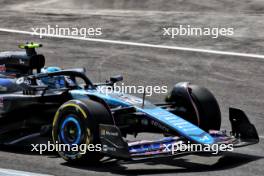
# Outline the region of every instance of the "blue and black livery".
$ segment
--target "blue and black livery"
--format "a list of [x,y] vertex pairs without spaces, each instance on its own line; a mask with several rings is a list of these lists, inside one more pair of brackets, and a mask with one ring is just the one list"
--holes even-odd
[[[39,45],[32,43],[24,46],[26,52],[18,54],[0,54],[0,63],[4,67],[0,83],[0,111],[1,115],[0,122],[0,143],[7,145],[26,145],[38,138],[50,140],[57,144],[82,145],[94,144],[98,150],[85,152],[77,151],[59,151],[59,155],[68,161],[77,162],[82,161],[98,161],[105,156],[130,160],[173,156],[170,152],[163,150],[165,145],[180,142],[187,142],[210,145],[223,143],[232,144],[237,147],[258,143],[259,138],[256,130],[242,110],[230,108],[230,119],[232,127],[232,136],[220,131],[221,121],[221,114],[217,101],[211,92],[205,88],[185,82],[176,84],[166,98],[164,103],[154,104],[144,99],[123,93],[105,93],[99,87],[106,86],[111,87],[117,82],[123,80],[122,76],[111,77],[109,81],[102,83],[93,83],[85,74],[85,69],[80,68],[59,70],[41,73],[40,71],[44,66],[45,60],[43,55],[38,55],[33,49]],[[128,135],[135,135],[139,133],[148,133],[161,134],[165,138],[148,140],[129,140]],[[58,78],[64,83],[58,87],[45,84],[44,80]],[[82,84],[77,82],[81,79]],[[11,76],[9,70],[13,71]]]

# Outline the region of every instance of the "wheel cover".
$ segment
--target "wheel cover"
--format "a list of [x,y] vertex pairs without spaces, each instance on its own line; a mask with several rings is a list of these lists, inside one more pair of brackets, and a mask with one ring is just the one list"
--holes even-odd
[[75,144],[79,144],[81,140],[82,130],[79,121],[71,115],[70,115],[66,117],[62,123],[60,130],[60,136],[63,143],[72,145]]

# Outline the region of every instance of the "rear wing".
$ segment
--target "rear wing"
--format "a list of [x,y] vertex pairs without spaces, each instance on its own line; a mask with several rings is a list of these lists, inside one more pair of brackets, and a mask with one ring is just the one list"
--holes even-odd
[[0,74],[5,75],[13,75],[17,77],[21,76],[22,75],[32,74],[34,69],[36,69],[38,73],[40,72],[41,68],[43,68],[45,64],[45,57],[41,54],[37,54],[34,48],[38,48],[42,46],[41,44],[31,43],[30,44],[26,43],[28,44],[23,44],[19,45],[19,48],[24,49],[26,50],[24,51],[14,51],[0,52]]

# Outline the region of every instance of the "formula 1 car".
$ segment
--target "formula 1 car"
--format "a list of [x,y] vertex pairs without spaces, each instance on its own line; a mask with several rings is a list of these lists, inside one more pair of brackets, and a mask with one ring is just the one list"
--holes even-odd
[[[180,142],[205,145],[233,144],[234,148],[258,143],[259,138],[256,130],[242,110],[230,108],[230,119],[232,131],[229,135],[224,131],[220,131],[221,121],[221,115],[219,106],[213,94],[205,88],[185,82],[177,83],[170,92],[163,103],[155,104],[145,100],[145,95],[141,98],[120,92],[106,93],[104,90],[113,88],[116,83],[123,80],[122,76],[112,76],[109,81],[101,83],[93,83],[85,74],[85,69],[80,68],[60,70],[49,72],[40,72],[45,64],[45,57],[35,52],[35,48],[42,45],[31,43],[19,47],[26,49],[26,52],[8,52],[0,53],[0,62],[2,75],[0,79],[0,111],[1,115],[0,122],[0,143],[6,145],[23,145],[32,143],[33,139],[40,139],[52,140],[54,144],[66,144],[71,147],[75,144],[80,144],[101,146],[101,150],[89,151],[83,153],[79,150],[75,151],[68,150],[58,151],[59,155],[67,161],[77,162],[86,160],[93,161],[98,161],[105,156],[128,160],[134,160],[163,157],[168,157],[194,153],[190,151],[186,152],[176,151],[176,153],[171,152],[172,146]],[[129,140],[129,135],[135,136],[140,133],[150,133],[162,135],[161,139],[145,140]]]

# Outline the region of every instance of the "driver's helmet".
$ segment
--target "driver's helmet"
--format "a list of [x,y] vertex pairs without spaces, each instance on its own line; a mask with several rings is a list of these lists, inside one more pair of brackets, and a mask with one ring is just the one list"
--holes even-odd
[[[65,87],[65,80],[64,76],[54,76],[52,77],[47,77],[41,78],[41,82],[45,85],[49,86],[49,88],[55,88],[53,89],[61,88]],[[58,67],[45,67],[41,69],[41,73],[50,73],[55,72],[63,70],[62,69]]]

